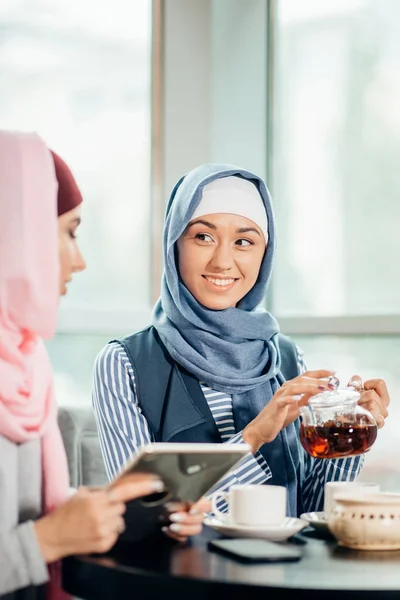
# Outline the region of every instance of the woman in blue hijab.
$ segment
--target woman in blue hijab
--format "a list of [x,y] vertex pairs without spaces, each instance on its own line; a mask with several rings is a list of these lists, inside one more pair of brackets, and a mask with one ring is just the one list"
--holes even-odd
[[[236,443],[248,442],[252,451],[236,471],[230,473],[217,488],[227,490],[233,484],[283,484],[288,490],[287,516],[298,516],[301,512],[322,510],[324,485],[327,480],[353,480],[363,466],[363,456],[332,460],[318,460],[306,455],[299,441],[299,403],[306,403],[311,396],[329,388],[330,370],[306,371],[298,347],[280,332],[277,320],[263,307],[272,270],[275,250],[275,221],[270,196],[263,179],[250,172],[230,165],[211,164],[198,167],[180,179],[173,190],[166,209],[163,245],[164,268],[160,298],[154,307],[151,326],[122,339],[114,340],[101,351],[95,362],[93,401],[105,464],[109,477],[114,477],[140,445],[154,441]],[[385,384],[363,383],[375,395],[365,399],[366,405],[382,426],[389,400]],[[171,524],[172,531],[179,532],[180,522]]]

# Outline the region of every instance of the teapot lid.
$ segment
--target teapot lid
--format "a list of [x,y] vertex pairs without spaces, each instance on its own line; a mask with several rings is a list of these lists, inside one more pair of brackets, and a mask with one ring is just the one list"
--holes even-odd
[[354,404],[360,399],[360,393],[353,387],[339,387],[339,379],[335,377],[330,377],[329,382],[335,385],[336,389],[332,390],[328,390],[315,395],[309,400],[309,405],[315,408],[327,408],[338,405],[349,405]]

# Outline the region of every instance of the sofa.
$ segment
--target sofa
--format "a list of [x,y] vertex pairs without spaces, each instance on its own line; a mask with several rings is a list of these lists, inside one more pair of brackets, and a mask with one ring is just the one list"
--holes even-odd
[[76,488],[82,485],[95,487],[104,485],[108,480],[101,451],[95,418],[92,406],[88,405],[78,406],[73,405],[69,406],[61,405],[58,410],[58,421],[67,455],[70,479],[70,486]]

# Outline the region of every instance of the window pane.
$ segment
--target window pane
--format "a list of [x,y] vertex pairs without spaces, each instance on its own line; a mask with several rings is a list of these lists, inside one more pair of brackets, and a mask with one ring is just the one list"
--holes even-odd
[[359,479],[379,482],[383,490],[392,491],[398,491],[400,487],[399,435],[398,428],[400,420],[400,387],[398,375],[400,371],[400,359],[398,350],[400,343],[400,336],[353,337],[349,336],[338,337],[332,336],[298,336],[295,340],[303,351],[306,365],[308,369],[328,368],[336,370],[342,386],[346,384],[354,374],[360,375],[364,381],[369,379],[382,378],[387,384],[391,399],[389,410],[389,415],[383,428],[379,430],[377,441],[366,456],[366,464]]
[[68,162],[75,174],[84,196],[83,224],[78,236],[89,268],[84,275],[77,276],[63,307],[102,309],[130,309],[148,304],[150,276],[149,175],[150,160],[151,0],[56,0],[9,0],[0,4],[1,33],[0,80],[0,127],[5,128],[35,130]]
[[314,1],[278,0],[276,63],[276,92],[274,100],[274,146],[272,192],[275,200],[279,238],[274,284],[274,311],[280,315],[331,315],[381,313],[399,313],[400,299],[400,238],[398,234],[400,174],[398,159],[400,151],[400,38],[399,34],[400,4],[397,0],[336,0]]

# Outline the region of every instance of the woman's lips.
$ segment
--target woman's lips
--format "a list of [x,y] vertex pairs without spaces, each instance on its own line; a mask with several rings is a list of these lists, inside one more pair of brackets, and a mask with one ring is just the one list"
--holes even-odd
[[203,275],[203,277],[207,283],[210,288],[214,291],[222,291],[226,292],[233,288],[233,287],[238,280],[239,279],[226,277],[227,278],[218,278],[210,276]]

